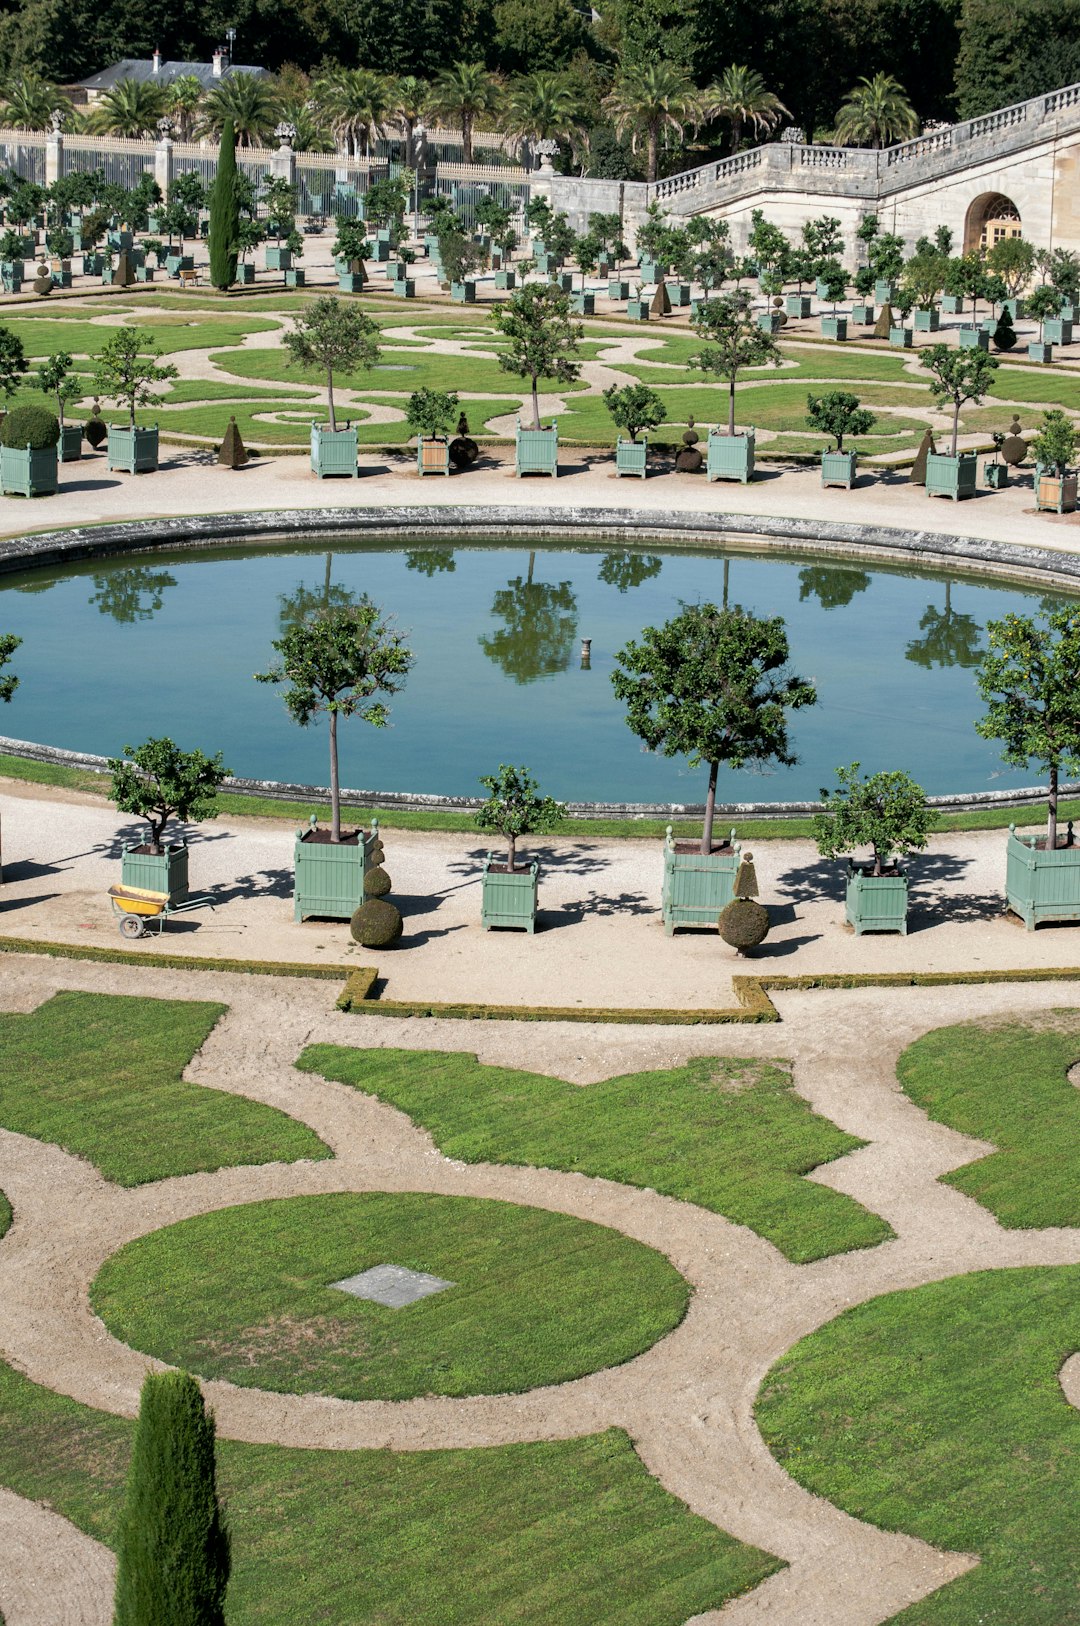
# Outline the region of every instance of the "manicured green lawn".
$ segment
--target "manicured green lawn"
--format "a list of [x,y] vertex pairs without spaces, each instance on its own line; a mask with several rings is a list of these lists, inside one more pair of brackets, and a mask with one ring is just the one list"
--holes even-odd
[[1064,1011],[1046,1022],[973,1023],[934,1030],[908,1047],[899,1058],[898,1077],[905,1092],[937,1122],[992,1143],[998,1150],[942,1177],[948,1183],[988,1208],[1005,1227],[1018,1228],[1080,1225],[1080,1092],[1066,1075],[1080,1057],[1080,1019]]
[[1080,1267],[986,1271],[878,1298],[839,1317],[796,1345],[770,1372],[759,1395],[756,1418],[775,1457],[798,1482],[863,1520],[918,1536],[936,1546],[980,1556],[978,1567],[894,1618],[906,1626],[1066,1626],[1080,1618],[1080,1550],[1076,1538],[1076,1512],[1080,1499],[1080,1413],[1066,1402],[1057,1376],[1064,1359],[1080,1347]]
[[1002,367],[993,377],[989,390],[990,395],[1006,400],[1055,404],[1074,412],[1080,411],[1080,374],[1057,372],[1052,366],[1026,368]]
[[[790,383],[780,378],[775,384],[742,386],[736,393],[736,424],[777,431],[805,431],[808,389],[806,383]],[[727,426],[728,392],[726,384],[704,383],[691,387],[655,386],[668,412],[669,422],[652,438],[678,441],[690,415],[694,416],[703,440],[709,425]],[[560,417],[560,426],[569,438],[592,443],[614,443],[615,430],[601,395],[575,396],[572,404]],[[920,437],[926,421],[882,410],[876,426],[878,435],[890,432]],[[860,401],[869,408],[892,405],[897,396],[883,387],[870,385],[860,391]],[[921,393],[912,392],[910,406],[925,405]],[[859,449],[864,441],[852,438],[852,448]],[[823,444],[825,437],[818,437],[817,444]]]
[[863,1144],[813,1112],[795,1092],[783,1066],[750,1060],[703,1058],[672,1071],[633,1074],[580,1088],[546,1076],[479,1064],[472,1056],[434,1052],[372,1051],[317,1044],[303,1051],[297,1067],[349,1084],[401,1108],[431,1133],[445,1155],[468,1162],[508,1163],[577,1171],[644,1187],[699,1204],[759,1232],[797,1263],[876,1244],[892,1236],[890,1226],[849,1198],[801,1178],[811,1170]]
[[[368,393],[379,390],[407,395],[420,388],[497,395],[513,390],[518,383],[522,399],[528,392],[528,383],[500,369],[496,362],[479,357],[429,353],[414,347],[394,351],[392,339],[385,344],[379,365],[363,373],[334,375],[340,387]],[[223,372],[236,377],[297,383],[322,384],[326,381],[317,370],[291,366],[281,349],[216,352],[211,359]],[[541,389],[561,394],[587,388],[583,381],[569,386],[541,380]]]
[[12,1219],[12,1212],[10,1204],[3,1192],[0,1192],[0,1237],[4,1236],[10,1227]]
[[[687,1283],[663,1256],[607,1227],[512,1203],[425,1194],[347,1193],[255,1203],[199,1216],[134,1241],[105,1263],[92,1288],[93,1307],[122,1341],[206,1377],[288,1392],[332,1394],[355,1400],[518,1392],[624,1362],[652,1345],[682,1319],[690,1295]],[[387,1262],[455,1284],[405,1308],[393,1308],[358,1299],[331,1284]]]
[[61,991],[32,1014],[0,1014],[0,1126],[57,1145],[92,1162],[106,1178],[128,1187],[172,1176],[236,1165],[324,1158],[332,1154],[312,1131],[274,1108],[185,1081],[180,1076],[227,1008],[218,1004]]
[[[218,1441],[219,1488],[227,1503],[233,1568],[227,1602],[229,1626],[548,1626],[676,1626],[750,1588],[781,1566],[774,1557],[738,1542],[692,1513],[648,1474],[621,1430],[571,1440],[471,1450],[409,1452],[300,1450]],[[0,1362],[0,1483],[52,1506],[100,1541],[114,1541],[133,1425],[42,1389]]]
[[[247,334],[276,330],[278,323],[260,317],[199,317],[192,315],[187,321],[180,317],[142,315],[136,312],[130,320],[138,329],[151,332],[159,350],[164,354],[187,350],[239,344]],[[47,356],[61,349],[83,356],[96,356],[115,329],[86,321],[37,319],[26,321],[15,317],[5,324],[22,340],[26,356],[36,359]]]

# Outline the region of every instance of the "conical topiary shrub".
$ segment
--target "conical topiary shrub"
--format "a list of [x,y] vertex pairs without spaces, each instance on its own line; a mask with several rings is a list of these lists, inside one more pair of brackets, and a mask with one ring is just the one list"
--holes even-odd
[[758,890],[757,876],[752,854],[746,853],[741,860],[734,884],[734,898],[720,913],[718,921],[719,932],[724,941],[744,955],[758,946],[768,934],[770,923],[767,909],[756,901]]
[[228,1534],[216,1494],[213,1417],[207,1413],[198,1384],[187,1374],[171,1371],[147,1376],[144,1382],[119,1533],[114,1626],[224,1626],[224,1602],[230,1567]]
[[232,469],[244,468],[249,458],[234,415],[230,415],[230,420],[217,457],[218,463]]

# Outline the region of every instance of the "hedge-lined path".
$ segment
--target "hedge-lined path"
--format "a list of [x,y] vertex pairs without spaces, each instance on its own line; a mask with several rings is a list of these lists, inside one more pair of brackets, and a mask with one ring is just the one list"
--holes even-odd
[[[616,1228],[666,1253],[697,1289],[682,1326],[627,1366],[524,1396],[355,1403],[205,1385],[225,1436],[312,1446],[422,1448],[572,1436],[614,1423],[627,1427],[646,1465],[670,1491],[732,1534],[781,1555],[791,1567],[699,1623],[871,1626],[965,1570],[971,1559],[866,1527],[796,1487],[765,1449],[753,1421],[754,1396],[767,1369],[791,1344],[847,1307],[885,1292],[980,1268],[1080,1262],[1080,1230],[1005,1231],[979,1206],[937,1179],[989,1148],[926,1119],[895,1085],[896,1056],[922,1031],[951,1022],[1080,1005],[1080,989],[1068,986],[781,994],[783,1029],[642,1030],[396,1022],[374,1018],[362,1025],[331,1010],[332,986],[19,959],[8,962],[1,1003],[26,1011],[62,987],[227,1001],[230,1008],[185,1076],[289,1110],[331,1143],[338,1156],[330,1163],[224,1170],[121,1191],[64,1152],[17,1135],[0,1133],[0,1178],[13,1203],[16,1222],[0,1250],[0,1348],[28,1377],[103,1409],[134,1415],[142,1373],[154,1363],[112,1340],[88,1310],[87,1288],[101,1261],[126,1239],[193,1213],[296,1190],[381,1189],[466,1193],[549,1207]],[[898,1240],[799,1268],[761,1239],[702,1209],[604,1181],[544,1171],[451,1163],[402,1115],[350,1089],[293,1071],[292,1059],[310,1042],[476,1050],[483,1061],[542,1068],[574,1080],[704,1054],[790,1057],[797,1089],[815,1109],[870,1143],[811,1176],[890,1218]]]

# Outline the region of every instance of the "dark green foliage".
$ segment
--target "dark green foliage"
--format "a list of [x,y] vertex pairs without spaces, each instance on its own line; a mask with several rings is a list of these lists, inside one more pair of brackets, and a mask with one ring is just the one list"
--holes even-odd
[[720,914],[718,924],[719,932],[724,941],[742,953],[758,946],[767,936],[770,924],[768,910],[754,899],[738,897],[727,904]]
[[159,851],[163,831],[170,817],[175,816],[184,821],[199,822],[216,816],[216,791],[231,771],[223,765],[221,752],[209,759],[201,750],[183,751],[168,737],[149,740],[139,747],[124,746],[123,759],[109,759],[108,766],[111,775],[110,798],[119,810],[146,820],[150,825],[150,845]]
[[216,176],[210,195],[209,253],[211,282],[215,288],[226,290],[235,282],[239,245],[240,203],[236,181],[237,173],[235,153],[236,140],[232,118],[226,118],[222,127],[220,152]]
[[962,0],[959,16],[959,52],[955,64],[957,110],[961,118],[972,118],[1080,80],[1080,4],[1073,0]]
[[1017,342],[1017,337],[1008,308],[1004,307],[1000,313],[991,338],[995,349],[1005,351],[1013,349]]
[[627,430],[632,441],[636,441],[638,432],[656,427],[667,418],[667,407],[656,391],[644,384],[621,386],[612,385],[603,392],[603,400],[617,428]]
[[489,793],[488,800],[476,811],[475,818],[478,829],[500,833],[508,843],[508,866],[514,868],[517,838],[530,833],[547,833],[557,828],[565,816],[565,808],[550,797],[540,797],[536,781],[526,768],[501,764],[497,775],[481,777],[480,783]]
[[390,892],[392,883],[388,873],[379,864],[375,864],[367,872],[364,879],[364,890],[366,898],[383,898]]
[[9,447],[43,449],[57,446],[60,433],[60,424],[56,415],[45,407],[27,405],[16,408],[5,416],[0,426],[0,443]]
[[402,917],[397,907],[382,897],[377,896],[368,898],[354,913],[351,919],[350,928],[353,939],[365,948],[384,948],[392,946],[401,938],[403,930]]
[[815,839],[823,856],[851,855],[857,848],[869,846],[874,854],[874,875],[879,875],[890,860],[924,848],[935,820],[923,790],[905,771],[884,771],[860,778],[858,762],[837,769],[838,786],[834,791],[822,788],[823,811],[814,818]]
[[23,641],[15,634],[0,634],[0,702],[10,702],[19,683],[18,677],[12,673],[4,673],[3,669],[8,665],[15,651]]
[[832,392],[822,396],[807,395],[807,423],[811,428],[827,434],[835,439],[837,451],[842,451],[845,436],[867,435],[877,421],[876,416],[866,409],[860,408],[858,397],[848,392]]
[[20,386],[21,375],[27,372],[28,364],[24,352],[22,341],[8,327],[0,326],[0,388],[6,396],[12,395]]
[[498,355],[500,369],[528,380],[531,388],[534,427],[539,428],[538,380],[544,378],[565,384],[576,382],[581,370],[577,341],[584,334],[582,326],[572,321],[568,296],[552,284],[529,283],[517,290],[494,314],[495,325],[509,341],[508,349]]
[[214,1425],[195,1380],[183,1372],[150,1373],[144,1381],[119,1534],[114,1626],[224,1626],[224,1602],[230,1567],[229,1537],[216,1492]]

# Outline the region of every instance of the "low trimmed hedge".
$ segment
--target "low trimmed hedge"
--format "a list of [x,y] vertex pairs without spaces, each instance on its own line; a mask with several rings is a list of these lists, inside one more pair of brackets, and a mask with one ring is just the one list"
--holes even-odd
[[240,959],[213,959],[169,954],[161,952],[31,940],[0,936],[0,953],[26,954],[103,963],[142,965],[163,969],[296,977],[337,981],[342,975],[342,966]]

